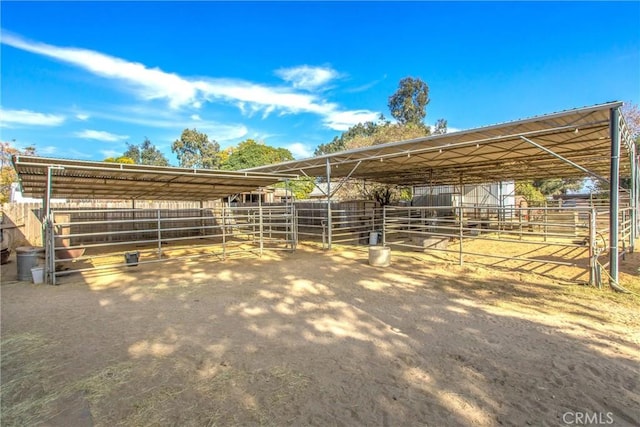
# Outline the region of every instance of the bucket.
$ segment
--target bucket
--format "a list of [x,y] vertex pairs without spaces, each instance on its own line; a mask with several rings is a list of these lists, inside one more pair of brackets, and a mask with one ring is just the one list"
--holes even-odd
[[124,256],[126,264],[131,267],[133,266],[137,266],[138,264],[139,257],[139,253],[140,252],[137,251],[133,252],[125,252]]
[[369,248],[369,264],[373,266],[386,267],[390,265],[390,248],[381,246],[373,246]]
[[380,232],[376,231],[371,231],[369,234],[369,245],[373,246],[378,245]]
[[44,248],[40,247],[27,246],[24,246],[16,248],[17,279],[20,281],[32,281],[31,268],[38,266],[40,258],[44,258]]
[[42,284],[44,281],[44,267],[32,267],[31,270],[32,279],[34,284]]

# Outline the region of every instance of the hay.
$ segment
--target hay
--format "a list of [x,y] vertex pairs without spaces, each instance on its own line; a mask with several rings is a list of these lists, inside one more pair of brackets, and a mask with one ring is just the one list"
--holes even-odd
[[6,426],[15,425],[28,425],[33,424],[49,412],[51,403],[57,399],[58,395],[52,383],[51,372],[55,367],[55,363],[48,354],[50,343],[41,335],[29,333],[8,336],[0,342],[0,347],[2,355],[0,367],[2,374],[2,384],[0,388],[1,410],[1,424]]
[[2,382],[0,388],[1,410],[0,424],[4,426],[18,426],[38,424],[56,416],[56,402],[70,398],[80,391],[86,395],[91,403],[97,402],[115,389],[129,380],[130,363],[122,363],[109,366],[87,377],[66,384],[58,382],[55,374],[62,371],[63,366],[52,355],[53,344],[39,334],[25,333],[10,336],[0,342],[2,356],[1,360]]

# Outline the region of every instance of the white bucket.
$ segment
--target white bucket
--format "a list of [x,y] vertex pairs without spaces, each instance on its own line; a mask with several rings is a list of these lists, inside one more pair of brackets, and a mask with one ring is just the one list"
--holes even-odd
[[31,272],[34,285],[35,284],[42,284],[44,281],[44,267],[33,267],[32,269],[31,267]]
[[369,264],[373,266],[381,267],[385,267],[389,266],[391,261],[390,258],[390,248],[388,247],[377,246],[369,247]]
[[379,233],[376,231],[371,231],[369,237],[369,245],[374,246],[378,244],[378,239]]

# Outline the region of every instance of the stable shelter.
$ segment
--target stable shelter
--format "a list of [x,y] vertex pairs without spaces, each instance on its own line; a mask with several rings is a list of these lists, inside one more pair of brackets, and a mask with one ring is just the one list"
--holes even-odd
[[[24,196],[43,199],[42,221],[45,235],[43,239],[46,254],[45,273],[48,281],[54,284],[57,276],[74,271],[92,270],[98,267],[91,264],[65,271],[57,271],[56,266],[71,261],[88,260],[97,256],[85,256],[85,249],[107,249],[119,246],[129,251],[124,255],[135,255],[133,262],[128,261],[123,265],[162,261],[168,244],[183,240],[190,244],[197,238],[205,246],[214,243],[222,245],[222,256],[227,256],[230,235],[242,232],[261,252],[267,239],[273,241],[275,232],[289,249],[294,247],[292,216],[290,206],[278,207],[259,207],[251,210],[231,209],[220,204],[214,209],[204,209],[204,202],[259,190],[279,182],[284,182],[297,176],[289,174],[227,171],[95,162],[27,156],[14,156],[13,160]],[[125,209],[52,209],[50,202],[54,197],[78,200],[130,200],[130,206]],[[148,205],[148,201],[195,201],[201,205],[176,215],[176,209],[140,208]],[[139,260],[140,247],[156,255],[155,259]],[[114,264],[105,264],[99,268],[113,268]],[[270,222],[264,223],[267,216]]]
[[[633,251],[638,234],[639,163],[636,148],[620,111],[622,102],[610,102],[602,104],[569,110],[473,129],[344,151],[312,158],[247,169],[250,172],[284,173],[320,177],[326,182],[327,238],[330,248],[332,237],[331,197],[347,178],[400,186],[427,185],[458,185],[495,183],[509,181],[554,178],[579,178],[588,177],[603,183],[610,189],[605,216],[601,209],[586,213],[587,243],[590,249],[590,282],[595,282],[599,264],[598,259],[604,249],[608,254],[608,267],[612,286],[616,286],[618,278],[618,259],[628,251]],[[464,206],[460,206],[456,215],[458,220],[446,227],[442,226],[437,228],[459,229],[460,242],[475,230],[462,220],[465,214]],[[383,242],[386,230],[398,223],[397,216],[407,216],[411,219],[412,213],[396,215],[389,208],[383,221]],[[598,236],[608,236],[606,248],[598,248]],[[598,229],[598,221],[607,217],[607,227],[602,233]],[[627,189],[620,186],[622,176],[628,178],[630,183]],[[455,235],[451,233],[430,230],[430,234]],[[413,224],[401,223],[402,229],[411,228]],[[462,243],[459,257],[462,263]],[[342,182],[332,185],[340,177]],[[546,224],[542,233],[547,232]]]

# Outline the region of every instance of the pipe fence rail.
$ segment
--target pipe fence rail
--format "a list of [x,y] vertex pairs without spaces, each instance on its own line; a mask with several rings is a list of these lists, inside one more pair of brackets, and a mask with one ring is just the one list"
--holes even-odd
[[574,279],[600,286],[608,252],[617,250],[621,258],[633,250],[634,241],[633,207],[622,207],[618,213],[619,248],[610,248],[609,208],[603,204],[573,207],[506,207],[467,205],[455,206],[387,206],[380,208],[371,203],[332,203],[330,208],[326,203],[294,203],[290,204],[259,204],[180,209],[53,209],[50,222],[45,222],[46,268],[50,282],[54,283],[57,277],[75,272],[121,267],[201,256],[225,258],[237,252],[253,252],[261,255],[264,250],[295,250],[299,242],[321,242],[324,248],[330,248],[331,243],[350,245],[382,244],[404,250],[444,254],[458,264],[484,262],[493,258],[498,266],[539,266],[552,269],[556,266],[578,267],[583,272]]
[[[179,210],[157,209],[107,209],[89,210],[73,209],[69,210],[57,209],[52,210],[50,220],[45,222],[46,271],[50,282],[54,284],[57,277],[76,272],[115,268],[202,256],[217,256],[223,259],[237,252],[255,252],[261,255],[264,250],[295,250],[296,243],[295,208],[291,205],[280,206],[230,207]],[[178,256],[169,253],[176,251],[186,252]],[[114,261],[119,253],[121,261]]]

